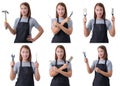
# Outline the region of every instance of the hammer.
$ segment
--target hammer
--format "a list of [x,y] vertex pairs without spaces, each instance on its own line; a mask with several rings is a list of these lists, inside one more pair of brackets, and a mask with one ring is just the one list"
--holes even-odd
[[[4,13],[5,13],[5,22],[7,22],[7,14],[8,14],[10,13],[6,10],[1,11]],[[5,27],[6,29],[8,28],[6,27]]]

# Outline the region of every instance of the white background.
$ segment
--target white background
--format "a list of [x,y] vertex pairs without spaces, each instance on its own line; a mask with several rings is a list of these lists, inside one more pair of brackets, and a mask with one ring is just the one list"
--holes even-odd
[[[71,39],[72,43],[68,44],[61,44],[65,46],[68,60],[70,56],[73,56],[74,58],[72,62],[72,66],[73,74],[71,78],[70,77],[70,82],[71,86],[75,86],[75,84],[79,85],[88,86],[92,86],[92,82],[94,77],[94,71],[92,74],[88,74],[86,68],[86,66],[84,62],[84,58],[82,52],[86,51],[89,61],[90,65],[92,64],[93,60],[97,59],[97,47],[102,44],[93,44],[89,44],[90,36],[88,38],[84,37],[83,32],[83,8],[87,8],[87,19],[88,21],[93,18],[93,15],[94,7],[97,2],[101,2],[104,4],[106,11],[106,18],[110,20],[111,20],[111,8],[114,8],[115,12],[115,19],[116,35],[114,38],[109,36],[110,43],[106,44],[103,44],[104,45],[107,47],[109,60],[111,60],[113,64],[113,74],[111,78],[110,79],[111,86],[115,86],[115,85],[119,86],[120,84],[119,79],[120,81],[120,73],[119,52],[118,52],[120,47],[119,44],[119,40],[120,34],[119,36],[120,29],[119,31],[120,15],[120,8],[119,3],[114,0],[4,0],[0,1],[0,11],[4,10],[8,10],[9,14],[6,16],[8,17],[8,21],[12,27],[13,27],[15,19],[20,16],[20,4],[25,1],[29,3],[31,8],[32,13],[32,17],[36,19],[40,24],[43,27],[44,31],[43,35],[35,42],[31,44],[27,44],[30,46],[32,53],[32,61],[34,62],[36,58],[36,52],[38,55],[38,61],[40,65],[39,68],[40,73],[41,77],[40,81],[35,81],[35,85],[38,86],[49,86],[52,78],[49,75],[49,60],[54,60],[54,57],[55,49],[58,44],[53,44],[52,45],[51,40],[53,36],[51,29],[51,21],[50,17],[53,18],[55,17],[55,12],[56,6],[58,2],[63,2],[66,4],[68,11],[68,16],[72,10],[73,14],[71,18],[73,22],[73,32],[71,36]],[[0,16],[0,26],[1,31],[0,32],[0,49],[1,53],[0,54],[0,86],[4,85],[5,86],[14,86],[15,83],[17,78],[13,81],[10,80],[9,76],[10,72],[10,68],[11,54],[15,54],[15,62],[19,61],[19,51],[20,47],[24,44],[15,44],[13,43],[15,36],[10,33],[9,30],[5,30],[4,25],[4,15],[1,11]],[[37,29],[33,28],[33,36],[37,33]]]

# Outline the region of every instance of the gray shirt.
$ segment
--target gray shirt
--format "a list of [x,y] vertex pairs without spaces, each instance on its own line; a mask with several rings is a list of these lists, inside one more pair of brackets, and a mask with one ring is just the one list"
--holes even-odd
[[[71,27],[72,29],[73,25],[72,20],[70,20],[66,23],[68,24],[68,28]],[[56,19],[58,18],[53,18],[51,22],[53,26],[53,22],[58,20]],[[64,19],[65,18],[59,18],[59,22],[61,23]]]
[[[30,29],[30,33],[31,35],[31,31],[33,27],[37,28],[37,29],[41,27],[37,21],[33,18],[31,17],[29,21]],[[13,28],[16,29],[20,18],[17,18],[14,23],[14,24]],[[19,22],[28,22],[28,18],[21,18],[21,21]]]
[[[50,71],[54,65],[55,66],[56,61],[52,61],[50,64]],[[57,65],[61,65],[65,64],[65,63],[62,59],[61,61],[57,61]],[[71,64],[72,63],[68,63],[67,69],[68,71],[72,69]],[[67,62],[66,61],[66,63],[67,63]]]
[[[14,72],[15,74],[19,74],[20,62],[17,62],[14,67]],[[30,62],[22,62],[22,67],[30,67]],[[34,72],[35,72],[35,67],[33,62],[31,62],[32,67]]]
[[[106,64],[108,72],[109,71],[113,70],[112,69],[112,64],[110,60],[107,60]],[[95,69],[96,65],[97,65],[98,60],[97,60],[93,61],[93,62],[91,66],[92,69]],[[105,60],[99,60],[99,63],[98,64],[105,64]]]
[[[87,25],[87,29],[91,31],[93,29],[94,25],[94,23],[95,19],[91,19],[88,23]],[[112,27],[111,22],[107,19],[105,19],[105,23],[107,27],[107,30],[110,30]],[[102,19],[96,19],[96,24],[104,24],[104,20]]]

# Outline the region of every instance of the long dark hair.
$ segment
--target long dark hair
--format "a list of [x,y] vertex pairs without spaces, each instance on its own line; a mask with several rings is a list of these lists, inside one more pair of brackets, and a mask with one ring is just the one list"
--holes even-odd
[[56,18],[60,17],[59,16],[57,12],[57,8],[59,5],[64,7],[65,8],[65,12],[63,16],[63,18],[66,18],[67,16],[67,10],[66,6],[63,2],[59,2],[56,7]]
[[[97,48],[99,49],[100,47],[100,49],[104,50],[104,56],[105,60],[108,60],[108,55],[106,47],[103,45],[102,45]],[[99,59],[100,59],[99,55],[98,58]]]
[[94,8],[94,17],[96,20],[97,16],[95,12],[96,6],[99,6],[103,8],[103,14],[101,18],[105,19],[106,15],[105,8],[103,4],[101,3],[97,3]]
[[[30,5],[26,2],[24,2],[20,4],[20,7],[23,5],[27,7],[28,9],[27,17],[31,17],[31,12]],[[20,12],[20,17],[22,17],[22,14]]]
[[29,53],[28,61],[31,62],[31,58],[32,58],[30,47],[27,45],[22,45],[22,47],[20,49],[19,59],[22,63],[23,58],[22,60],[21,51],[24,47],[25,48],[28,49]]
[[64,55],[62,59],[65,63],[66,61],[66,53],[65,49],[63,45],[58,45],[55,50],[55,60],[57,61],[58,58],[56,52],[57,48],[59,48],[63,49],[64,53]]

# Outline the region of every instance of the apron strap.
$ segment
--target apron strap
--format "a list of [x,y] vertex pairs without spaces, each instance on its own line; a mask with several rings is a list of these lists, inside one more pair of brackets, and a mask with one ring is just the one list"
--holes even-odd
[[57,59],[55,62],[55,66],[57,66]]
[[28,17],[28,21],[29,27],[29,36],[31,34],[30,25],[29,21],[31,17]]
[[59,18],[57,18],[57,23],[59,23]]
[[22,61],[20,61],[20,67],[22,67]]
[[105,62],[105,66],[107,62],[107,61],[106,59]]
[[99,60],[98,58],[97,64],[99,64]]
[[32,64],[30,60],[30,67],[32,67]]

